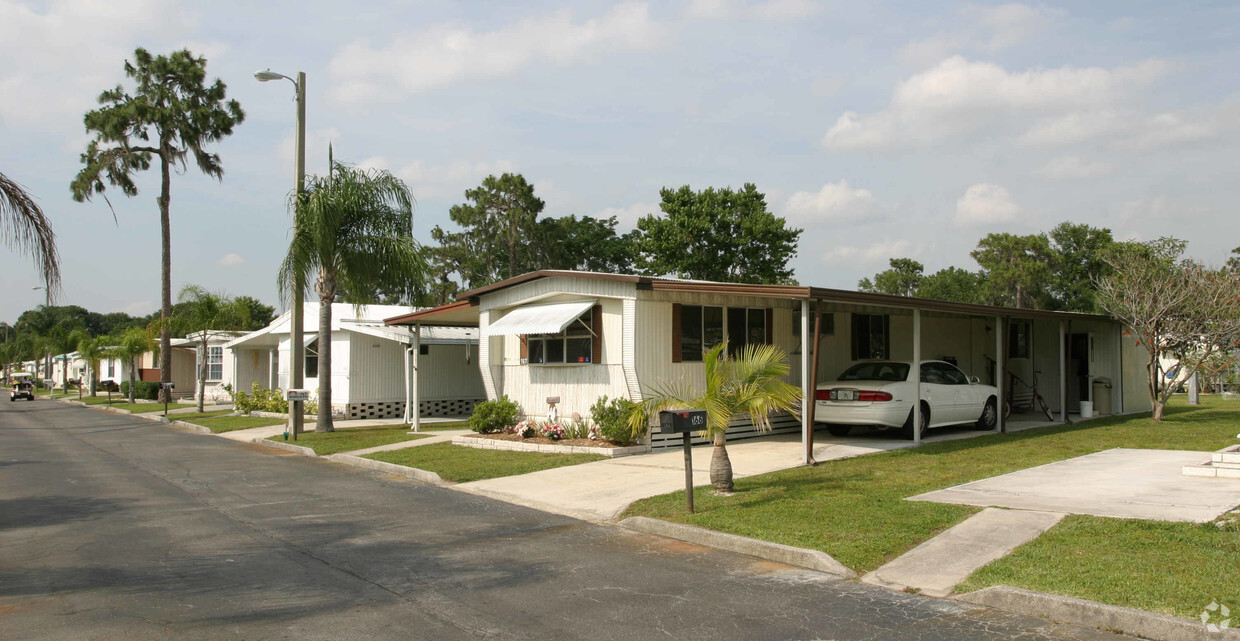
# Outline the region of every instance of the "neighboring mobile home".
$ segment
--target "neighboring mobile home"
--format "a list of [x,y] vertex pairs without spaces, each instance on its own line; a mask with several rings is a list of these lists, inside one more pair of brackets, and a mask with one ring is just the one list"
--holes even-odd
[[[546,417],[550,399],[557,399],[558,416],[588,415],[590,405],[601,395],[639,400],[654,384],[676,379],[704,384],[702,350],[725,339],[734,350],[748,343],[771,343],[789,353],[792,382],[808,392],[816,381],[829,381],[854,362],[875,358],[906,360],[948,359],[985,383],[1009,388],[1010,372],[1031,383],[1037,372],[1039,390],[1060,418],[1077,411],[1082,400],[1090,400],[1095,380],[1108,380],[1113,394],[1103,413],[1148,411],[1148,400],[1141,391],[1142,359],[1118,322],[1103,316],[975,305],[802,286],[737,284],[571,271],[536,271],[462,294],[457,303],[387,318],[387,324],[409,326],[421,332],[438,325],[477,326],[481,333],[478,363],[488,399],[508,394],[529,417]],[[776,431],[801,431],[809,441],[805,417],[783,416],[775,421]],[[801,348],[811,343],[817,315],[822,314],[820,338],[815,349]],[[755,435],[747,423],[737,421],[733,438]],[[665,444],[655,434],[653,446]]]
[[243,331],[231,331],[207,330],[207,348],[205,354],[199,353],[202,341],[201,333],[191,334],[183,338],[173,339],[171,344],[176,348],[191,350],[195,354],[194,375],[190,388],[183,390],[177,387],[177,391],[189,391],[196,397],[198,389],[198,379],[204,356],[206,361],[204,396],[207,400],[222,402],[230,401],[231,396],[225,386],[233,384],[234,376],[232,359],[225,359],[225,344],[245,335]]
[[[332,310],[332,379],[333,413],[348,418],[412,418],[407,409],[416,397],[420,416],[458,416],[470,414],[475,403],[486,398],[477,364],[478,330],[474,328],[441,327],[416,342],[408,330],[385,326],[383,318],[417,311],[409,306],[369,305],[358,308],[346,303],[336,303]],[[290,313],[284,313],[266,327],[225,343],[225,367],[233,371],[234,389],[249,392],[255,382],[265,388],[287,389],[290,378]],[[306,302],[304,330],[306,351],[304,387],[318,394],[318,302]],[[416,361],[410,355],[415,349],[418,354]]]

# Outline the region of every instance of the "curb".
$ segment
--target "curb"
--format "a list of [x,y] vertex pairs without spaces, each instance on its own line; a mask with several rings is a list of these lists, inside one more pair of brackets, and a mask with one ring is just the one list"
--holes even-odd
[[1006,586],[994,586],[957,596],[954,600],[1021,614],[1113,632],[1133,635],[1159,641],[1200,641],[1206,638],[1222,641],[1240,641],[1240,629],[1225,629],[1214,632],[1208,631],[1204,624],[1192,620],[1074,598],[1050,594]]
[[210,428],[203,426],[183,421],[173,420],[166,423],[172,426],[183,428],[195,432],[205,434],[213,434]]
[[289,444],[283,442],[273,441],[263,438],[255,438],[250,442],[263,446],[278,449],[313,458],[319,458],[318,454],[311,448]]
[[721,550],[815,570],[847,578],[856,578],[857,574],[824,552],[777,544],[693,526],[637,516],[623,519],[616,525],[635,531],[662,536]]
[[346,454],[331,454],[327,459],[344,464],[401,476],[442,486],[448,486],[453,485],[445,481],[436,473],[419,469],[360,457]]

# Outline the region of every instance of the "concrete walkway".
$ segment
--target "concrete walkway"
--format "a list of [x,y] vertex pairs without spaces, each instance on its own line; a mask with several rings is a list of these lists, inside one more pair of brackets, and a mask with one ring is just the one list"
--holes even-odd
[[862,582],[898,590],[915,589],[922,594],[938,597],[950,596],[956,586],[978,569],[1008,554],[1017,547],[1035,538],[1060,521],[1066,514],[1058,513],[988,508],[938,535],[863,577]]
[[372,453],[397,450],[451,441],[454,437],[471,433],[467,428],[459,430],[446,430],[430,432],[424,432],[428,437],[412,440],[393,443],[341,453],[353,456],[365,456]]

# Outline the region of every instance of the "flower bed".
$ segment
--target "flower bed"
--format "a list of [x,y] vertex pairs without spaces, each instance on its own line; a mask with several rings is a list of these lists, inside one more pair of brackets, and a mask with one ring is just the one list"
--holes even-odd
[[459,436],[453,439],[453,444],[484,449],[499,449],[523,451],[577,453],[597,454],[610,457],[625,456],[649,452],[649,447],[644,444],[620,446],[608,441],[584,438],[564,439],[552,439],[540,436],[523,437],[519,434],[498,433],[496,434],[474,434]]

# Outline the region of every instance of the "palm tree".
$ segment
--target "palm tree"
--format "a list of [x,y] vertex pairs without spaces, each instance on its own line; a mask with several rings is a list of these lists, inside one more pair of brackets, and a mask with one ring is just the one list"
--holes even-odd
[[636,431],[647,425],[651,415],[661,410],[680,409],[705,409],[707,414],[706,428],[699,435],[713,443],[710,477],[713,485],[719,492],[731,492],[733,488],[733,474],[725,443],[726,431],[734,416],[746,414],[756,428],[765,431],[771,428],[769,414],[776,411],[797,411],[802,394],[797,387],[782,380],[789,372],[784,352],[776,346],[749,344],[736,356],[728,357],[724,341],[704,354],[706,386],[702,391],[683,379],[655,387],[630,416],[630,424]]
[[134,327],[124,331],[116,345],[106,350],[105,355],[126,360],[129,366],[129,376],[128,397],[129,403],[134,403],[136,399],[136,393],[137,357],[154,348],[154,343],[146,328]]
[[199,343],[198,352],[198,383],[196,392],[198,413],[204,411],[205,384],[208,373],[209,339],[211,330],[237,330],[245,328],[249,324],[250,312],[249,307],[222,293],[218,294],[212,293],[197,285],[187,285],[180,292],[178,298],[178,310],[173,320],[179,332],[185,332],[187,336],[192,334]]
[[15,181],[0,173],[0,241],[9,246],[33,257],[40,273],[49,301],[59,292],[61,281],[59,256],[50,222],[32,197]]
[[92,397],[97,395],[100,360],[106,355],[108,339],[104,337],[93,338],[86,332],[80,330],[74,333],[78,340],[76,349],[81,357],[87,361],[90,369],[90,393]]
[[340,163],[329,163],[328,177],[310,177],[303,193],[292,198],[296,221],[293,237],[281,268],[279,284],[281,295],[287,300],[297,282],[308,289],[312,281],[319,299],[318,408],[316,432],[334,432],[331,414],[331,329],[332,305],[340,294],[347,295],[357,305],[375,300],[377,290],[407,298],[412,296],[424,279],[427,268],[419,247],[412,235],[413,196],[405,183],[386,171],[357,169]]

